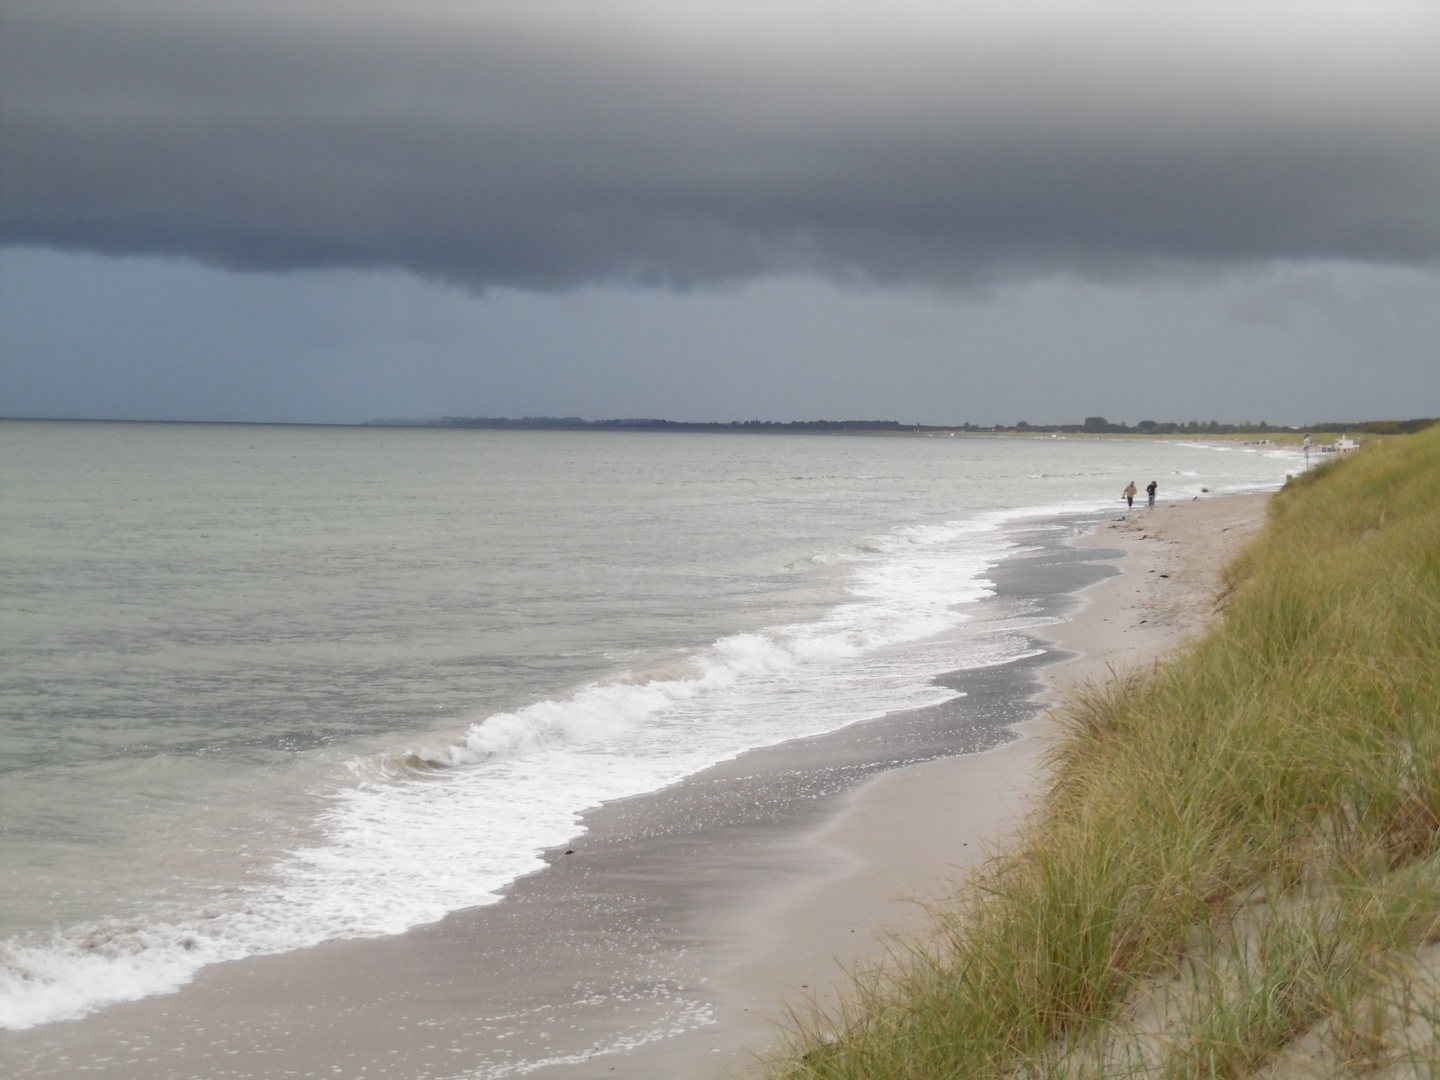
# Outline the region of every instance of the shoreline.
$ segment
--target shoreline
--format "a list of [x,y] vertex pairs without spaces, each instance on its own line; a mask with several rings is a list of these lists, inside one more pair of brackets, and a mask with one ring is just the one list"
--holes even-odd
[[1013,726],[1017,739],[990,751],[928,762],[876,776],[850,793],[842,812],[808,839],[845,860],[846,873],[792,892],[784,905],[756,915],[757,928],[772,944],[721,976],[728,992],[741,1009],[758,1007],[767,993],[798,1012],[833,1008],[843,993],[849,970],[876,964],[894,938],[924,933],[930,921],[924,905],[943,901],[953,883],[983,862],[1020,824],[1040,785],[1042,755],[1060,730],[1053,710],[1072,692],[1115,673],[1147,666],[1183,647],[1211,622],[1222,569],[1261,528],[1270,494],[1244,494],[1133,510],[1069,541],[1082,550],[1120,549],[1107,561],[1117,572],[1078,590],[1079,607],[1065,619],[1034,634],[1052,649],[1053,660],[1036,671],[1045,712]]
[[[844,964],[872,957],[888,932],[922,924],[911,896],[936,896],[1016,820],[1035,778],[1034,759],[1049,721],[1034,717],[1061,677],[1074,681],[1101,654],[1092,639],[1085,655],[1057,667],[1055,648],[1072,648],[1065,627],[1113,621],[1137,602],[1123,590],[1093,588],[1096,579],[1127,580],[1107,546],[1131,547],[1144,559],[1177,561],[1174,544],[1142,542],[1104,520],[1059,555],[1055,535],[993,569],[1000,593],[1072,621],[1024,633],[1054,642],[1046,655],[954,675],[966,703],[879,718],[810,740],[754,751],[663,791],[608,805],[589,814],[574,859],[550,851],[550,868],[515,883],[502,904],[467,911],[392,938],[332,942],[299,952],[213,966],[182,990],[0,1039],[0,1061],[17,1076],[69,1075],[81,1061],[115,1076],[265,1076],[282,1058],[296,1073],[420,1077],[481,1076],[706,1078],[745,1072],[774,1039],[787,987],[802,994],[834,982]],[[1266,496],[1233,496],[1130,514],[1136,535],[1142,522],[1248,500],[1255,520]],[[1185,617],[1171,612],[1135,639],[1172,647]],[[508,1058],[495,1049],[510,1032],[530,1050]],[[562,1031],[552,1021],[578,1002],[589,1010]],[[1153,605],[1158,613],[1185,578],[1174,572]],[[554,1046],[551,1065],[530,1069],[535,1048]],[[1131,571],[1153,568],[1126,558]]]

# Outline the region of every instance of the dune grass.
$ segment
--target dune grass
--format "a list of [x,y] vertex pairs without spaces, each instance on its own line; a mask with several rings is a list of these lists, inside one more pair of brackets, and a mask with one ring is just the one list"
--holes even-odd
[[861,973],[839,1013],[801,1022],[772,1076],[831,1080],[1140,1075],[1170,1078],[1234,1077],[1282,1067],[1302,1044],[1310,1046],[1307,1070],[1370,1075],[1401,1062],[1411,1075],[1440,1075],[1434,985],[1414,962],[1440,934],[1440,426],[1413,436],[1394,438],[1299,477],[1273,499],[1267,529],[1227,572],[1223,617],[1193,648],[1165,665],[1081,695],[1065,709],[1066,736],[1050,757],[1050,788],[1019,843],[990,863],[939,917],[935,938],[906,948],[878,971]]

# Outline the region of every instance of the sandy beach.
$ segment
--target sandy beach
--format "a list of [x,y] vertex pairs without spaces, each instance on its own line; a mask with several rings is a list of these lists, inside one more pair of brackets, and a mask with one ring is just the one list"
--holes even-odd
[[[714,1078],[754,1073],[757,1057],[774,1049],[787,1004],[830,1003],[845,968],[881,957],[887,935],[924,927],[921,901],[942,897],[951,883],[1004,839],[1036,789],[1039,756],[1055,726],[1043,711],[1071,686],[1151,663],[1201,629],[1213,610],[1219,569],[1262,523],[1265,495],[1183,502],[1055,527],[996,569],[995,629],[1004,631],[1006,610],[1037,612],[1052,621],[1030,659],[954,675],[961,702],[850,726],[829,735],[745,754],[661,792],[604,806],[586,816],[587,833],[573,850],[548,853],[549,869],[516,882],[499,905],[462,912],[393,938],[331,942],[308,950],[212,966],[180,991],[0,1038],[0,1070],[18,1077],[89,1075],[136,1077],[394,1076],[408,1078],[474,1076]],[[536,1069],[535,1046],[552,1051]],[[507,1060],[507,1045],[527,1047]]]
[[[1016,726],[1022,738],[987,753],[949,758],[883,774],[854,791],[843,811],[811,838],[845,864],[843,873],[798,887],[770,910],[755,913],[756,939],[769,943],[716,978],[741,1010],[777,1017],[773,998],[782,987],[788,1004],[796,1009],[833,1005],[846,969],[878,961],[894,934],[923,932],[927,919],[923,902],[943,899],[952,883],[1005,841],[1036,791],[1042,752],[1058,726],[1049,711]],[[1071,541],[1084,550],[1116,549],[1118,574],[1083,590],[1080,609],[1045,632],[1045,639],[1065,658],[1038,669],[1042,702],[1054,706],[1075,688],[1154,663],[1202,631],[1215,612],[1222,569],[1262,526],[1268,495],[1246,495],[1138,508]],[[750,1047],[763,1044],[757,1030]]]

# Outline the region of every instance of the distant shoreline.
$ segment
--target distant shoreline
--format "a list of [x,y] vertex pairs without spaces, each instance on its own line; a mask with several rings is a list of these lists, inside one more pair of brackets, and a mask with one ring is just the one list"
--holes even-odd
[[488,430],[593,430],[758,433],[840,433],[1013,434],[1131,434],[1148,436],[1279,435],[1299,436],[1307,432],[1393,434],[1416,432],[1438,421],[1422,417],[1408,420],[1328,421],[1301,427],[1260,423],[1223,424],[1217,421],[1161,422],[1145,420],[1134,426],[1110,422],[1102,417],[1090,417],[1080,424],[1031,424],[1022,420],[1013,425],[976,425],[969,422],[947,425],[906,424],[893,420],[691,421],[645,418],[588,420],[578,417],[444,417],[425,419],[372,419],[359,426],[483,429]]
[[1186,423],[1142,421],[1133,426],[1093,417],[1080,424],[1013,424],[979,425],[967,422],[947,425],[907,424],[891,420],[725,421],[681,421],[653,418],[588,420],[578,417],[450,417],[373,419],[357,422],[154,419],[63,417],[0,417],[0,422],[31,423],[92,423],[243,426],[255,427],[400,428],[443,430],[602,431],[680,433],[759,434],[880,434],[961,436],[966,435],[1138,436],[1148,438],[1276,437],[1277,443],[1296,442],[1305,434],[1356,434],[1377,435],[1412,434],[1440,422],[1440,418],[1415,418],[1404,420],[1324,421],[1304,426],[1190,421]]

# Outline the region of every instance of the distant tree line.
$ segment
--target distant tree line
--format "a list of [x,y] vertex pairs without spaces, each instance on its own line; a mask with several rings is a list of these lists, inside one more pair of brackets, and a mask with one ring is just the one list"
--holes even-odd
[[369,426],[382,426],[538,430],[602,430],[771,433],[804,432],[1014,432],[1092,434],[1187,435],[1197,436],[1243,434],[1247,435],[1356,432],[1376,434],[1414,433],[1436,423],[1437,419],[1383,420],[1350,422],[1328,421],[1300,427],[1270,424],[1266,421],[1234,423],[1192,420],[1185,422],[1142,420],[1133,426],[1096,417],[1087,417],[1082,424],[1032,424],[1022,420],[1013,425],[926,425],[877,420],[852,420],[689,422],[642,418],[587,421],[579,417],[451,417],[366,421]]
[[588,421],[578,417],[527,417],[518,419],[485,417],[441,417],[436,419],[366,421],[370,425],[538,430],[589,430],[762,432],[829,431],[891,431],[952,430],[948,428],[927,429],[919,425],[905,425],[896,421],[840,420],[791,421],[787,422],[753,420],[724,422],[686,422],[647,418],[635,418]]

